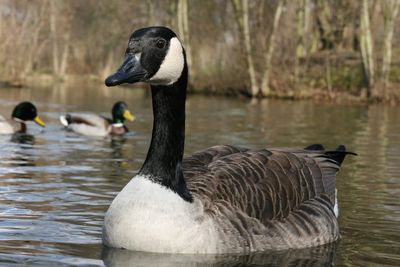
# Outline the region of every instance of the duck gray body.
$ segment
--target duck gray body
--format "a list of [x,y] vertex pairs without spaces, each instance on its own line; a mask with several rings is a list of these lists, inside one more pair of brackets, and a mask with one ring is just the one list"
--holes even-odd
[[131,36],[122,66],[106,80],[106,85],[113,86],[123,83],[148,82],[151,86],[154,121],[150,146],[145,162],[140,170],[113,200],[105,216],[103,231],[103,243],[108,246],[142,251],[178,253],[240,253],[316,246],[337,240],[339,236],[338,222],[335,213],[337,209],[335,178],[347,153],[343,145],[332,151],[327,151],[320,145],[312,145],[304,149],[266,149],[254,150],[226,145],[215,146],[196,153],[183,159],[185,128],[185,106],[188,72],[184,49],[174,33],[166,27],[151,27],[135,31]]
[[14,133],[14,129],[10,123],[1,115],[0,116],[0,134],[10,134]]
[[110,135],[122,135],[130,131],[128,129],[124,124],[124,120],[134,121],[134,116],[130,112],[127,107],[126,103],[122,101],[117,101],[114,105],[112,109],[112,119],[103,116],[94,114],[86,113],[71,113],[61,116],[60,117],[60,122],[69,130],[83,135],[90,136],[95,136],[102,137]]

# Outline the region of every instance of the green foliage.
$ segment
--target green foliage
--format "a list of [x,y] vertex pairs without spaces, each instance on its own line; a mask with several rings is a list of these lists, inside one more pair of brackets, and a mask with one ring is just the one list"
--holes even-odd
[[335,90],[343,92],[357,93],[362,86],[362,75],[361,68],[358,64],[357,66],[343,66],[335,69],[332,73],[332,87],[336,89]]

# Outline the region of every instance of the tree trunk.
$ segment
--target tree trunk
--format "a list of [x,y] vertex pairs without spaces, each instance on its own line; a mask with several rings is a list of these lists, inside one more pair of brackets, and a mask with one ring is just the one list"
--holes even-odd
[[387,88],[389,81],[391,63],[392,51],[392,47],[394,27],[394,23],[399,10],[400,1],[396,0],[387,0],[381,2],[382,11],[383,15],[384,23],[384,42],[383,55],[382,70],[381,79],[383,88],[384,98],[388,100]]
[[70,52],[69,45],[69,37],[70,35],[68,30],[65,34],[63,42],[64,43],[64,47],[61,59],[60,68],[59,66],[59,71],[58,75],[62,77],[63,76],[67,73],[66,72],[68,64],[69,50]]
[[184,6],[183,2],[187,0],[178,0],[177,7],[177,12],[178,30],[180,38],[181,39],[183,43],[185,43],[184,28],[184,20],[183,18],[184,14],[183,10]]
[[189,37],[189,23],[188,4],[188,0],[179,0],[178,3],[178,28],[179,34],[181,39],[184,44],[186,53],[187,61],[189,69],[191,69],[193,74],[193,69],[191,68],[192,64],[192,59],[190,42]]
[[178,32],[179,30],[179,24],[176,17],[179,16],[178,7],[178,0],[171,0],[169,1],[168,10],[168,26],[171,28],[178,28]]
[[154,26],[155,24],[154,7],[154,5],[153,0],[148,0],[146,1],[147,13],[147,22],[148,26]]
[[34,26],[36,26],[34,30],[35,31],[31,31],[32,35],[32,41],[31,46],[27,52],[26,61],[23,72],[23,76],[25,76],[31,73],[32,73],[35,59],[38,55],[39,49],[39,43],[40,31],[42,30],[43,22],[42,24],[43,20],[42,17],[40,17],[37,24]]
[[331,67],[330,56],[330,52],[329,52],[325,55],[325,59],[326,77],[326,83],[327,85],[329,98],[332,98],[333,96],[332,82]]
[[250,95],[255,98],[259,92],[257,85],[255,71],[254,63],[251,51],[250,32],[249,26],[248,7],[248,0],[232,0],[232,4],[234,9],[237,21],[239,26],[239,30],[243,36],[244,40],[245,52],[248,70],[249,75],[250,79]]
[[268,49],[266,53],[265,54],[265,68],[261,86],[262,94],[263,96],[267,96],[270,95],[269,78],[270,71],[271,67],[272,57],[274,50],[275,46],[275,42],[277,31],[278,26],[282,11],[283,10],[284,0],[279,0],[277,6],[276,10],[274,15],[273,26],[269,40]]
[[251,86],[251,96],[253,97],[257,96],[259,90],[257,86],[256,78],[255,73],[254,63],[251,51],[250,33],[249,24],[249,23],[248,0],[242,0],[243,14],[243,31],[245,43],[246,55],[248,66],[248,70],[250,78]]
[[306,56],[305,39],[306,23],[307,5],[307,1],[305,0],[299,0],[298,3],[299,5],[297,9],[297,41],[296,54],[298,57],[302,57]]
[[50,0],[50,31],[52,43],[52,56],[53,70],[53,74],[58,75],[59,71],[58,49],[57,35],[56,20],[57,14],[57,10],[56,1],[54,0]]
[[330,4],[329,6],[329,1],[323,0],[318,0],[316,3],[316,8],[317,6],[316,13],[316,20],[317,26],[320,36],[320,40],[322,47],[323,50],[328,49],[332,49],[334,45],[334,38],[333,33],[334,29],[332,29],[331,20],[330,22],[332,14]]
[[[3,33],[3,25],[4,25],[2,16],[0,16],[0,38],[2,37]],[[4,5],[3,7],[4,3],[2,2],[0,2],[0,10],[4,10]]]
[[297,12],[296,20],[297,26],[297,34],[296,55],[294,69],[296,84],[297,84],[299,77],[299,72],[300,59],[306,55],[305,40],[306,23],[307,5],[308,4],[306,0],[300,0],[298,1]]
[[360,50],[362,58],[362,63],[364,75],[364,79],[365,85],[367,89],[367,97],[371,96],[373,92],[372,92],[374,84],[374,75],[375,77],[374,70],[373,49],[372,34],[371,36],[369,13],[369,0],[363,0],[361,9],[360,20]]
[[189,27],[189,17],[188,0],[183,0],[183,5],[182,9],[183,15],[183,28],[185,39],[186,51],[187,61],[189,69],[192,69],[192,75],[193,73],[192,62],[192,58],[190,42],[190,37],[189,32],[190,34]]
[[[34,11],[33,9],[28,9],[26,14],[21,22],[20,27],[18,34],[16,32],[16,37],[17,37],[15,42],[18,44],[23,43],[25,38],[30,39],[32,35],[33,35],[31,30],[30,27],[35,16]],[[13,60],[17,62],[15,66],[16,66],[17,70],[14,77],[12,78],[16,80],[16,81],[21,82],[23,79],[24,75],[25,67],[29,67],[29,65],[32,65],[30,55],[30,49],[32,49],[35,43],[31,42],[30,42],[29,46],[31,47],[24,49],[24,57],[20,58],[17,57]]]

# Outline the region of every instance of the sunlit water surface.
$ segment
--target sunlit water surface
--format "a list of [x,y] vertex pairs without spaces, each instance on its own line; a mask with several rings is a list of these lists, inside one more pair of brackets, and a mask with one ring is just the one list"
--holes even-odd
[[[32,135],[16,136],[0,136],[0,266],[9,266],[238,266],[400,266],[400,113],[397,107],[329,104],[270,100],[258,101],[190,96],[187,102],[186,154],[217,144],[232,144],[254,148],[285,146],[303,147],[312,143],[322,143],[330,149],[342,143],[360,155],[356,157],[348,157],[338,178],[341,241],[327,246],[310,249],[247,255],[183,255],[157,254],[103,249],[101,242],[101,231],[104,213],[114,197],[137,171],[144,160],[149,144],[152,126],[151,99],[142,89],[116,88],[110,89],[100,86],[65,86],[35,89],[0,89],[0,114],[8,117],[16,103],[22,100],[31,100],[37,105],[40,115],[48,125],[43,131],[35,125],[30,125]],[[125,100],[138,120],[128,124],[131,132],[122,138],[90,138],[65,132],[58,122],[58,116],[67,111],[88,111],[109,115],[112,104],[118,100]]]

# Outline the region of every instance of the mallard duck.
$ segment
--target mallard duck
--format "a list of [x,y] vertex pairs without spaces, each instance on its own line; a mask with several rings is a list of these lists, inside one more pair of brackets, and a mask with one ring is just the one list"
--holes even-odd
[[322,145],[312,145],[304,149],[263,148],[255,150],[229,145],[217,145],[198,152],[183,159],[185,131],[185,104],[188,75],[188,68],[184,48],[173,31],[165,27],[151,27],[137,30],[131,35],[122,66],[104,82],[108,87],[126,83],[146,82],[151,86],[154,120],[150,147],[143,165],[139,171],[113,200],[105,216],[103,228],[103,242],[106,246],[141,251],[173,253],[244,253],[316,246],[335,241],[340,237],[336,209],[337,205],[335,179],[343,160],[348,153],[342,144],[335,151],[326,151]]
[[99,115],[82,113],[77,113],[67,114],[64,116],[60,116],[60,121],[67,129],[83,135],[94,136],[122,135],[129,131],[127,127],[124,124],[125,119],[130,121],[134,121],[134,117],[128,109],[126,103],[122,101],[117,101],[114,105],[111,112],[112,114],[112,119],[107,118]]
[[11,124],[2,116],[0,114],[0,134],[26,133],[27,129],[26,122],[29,121],[33,121],[40,126],[45,127],[44,123],[37,114],[37,110],[35,106],[30,102],[20,102],[14,109],[11,116],[12,119],[20,123],[20,127],[19,130],[15,131]]

